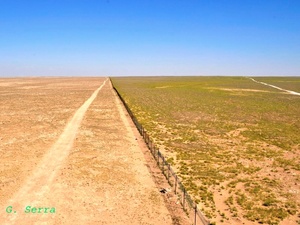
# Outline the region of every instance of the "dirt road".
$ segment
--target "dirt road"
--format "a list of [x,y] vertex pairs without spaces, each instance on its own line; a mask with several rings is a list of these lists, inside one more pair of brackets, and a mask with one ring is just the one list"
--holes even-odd
[[252,78],[248,78],[255,82],[261,84],[265,85],[266,86],[267,86],[283,91],[293,95],[297,95],[300,96],[300,93],[298,92],[293,91],[284,89],[277,86],[273,85],[263,82],[258,81]]
[[120,224],[172,224],[171,218],[157,189],[147,169],[144,157],[129,125],[124,110],[112,89],[110,82],[106,79],[101,85],[75,113],[66,125],[64,130],[56,141],[43,156],[37,166],[32,170],[30,175],[12,197],[1,206],[0,223],[5,224]]

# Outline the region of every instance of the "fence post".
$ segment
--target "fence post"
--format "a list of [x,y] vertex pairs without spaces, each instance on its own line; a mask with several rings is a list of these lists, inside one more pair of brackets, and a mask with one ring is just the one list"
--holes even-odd
[[156,147],[154,145],[153,151],[152,149],[151,153],[154,158],[155,159],[156,159],[154,154],[155,152]]
[[196,219],[197,217],[197,204],[195,202],[195,212],[194,225],[198,224],[197,223]]
[[167,164],[168,171],[167,172],[167,179],[169,182],[169,178],[170,166],[171,165]]
[[151,142],[150,151],[151,153],[153,150],[153,142]]
[[175,194],[177,194],[177,175],[175,175]]
[[186,191],[184,187],[182,185],[183,189],[183,209],[185,209],[185,203]]

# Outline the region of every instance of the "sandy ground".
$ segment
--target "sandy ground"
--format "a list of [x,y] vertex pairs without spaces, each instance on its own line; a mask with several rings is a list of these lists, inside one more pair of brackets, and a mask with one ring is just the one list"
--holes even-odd
[[0,96],[2,103],[1,109],[0,182],[0,224],[172,224],[172,220],[163,199],[148,170],[145,158],[135,135],[131,128],[119,101],[113,91],[109,82],[102,79],[81,79],[76,80],[48,79],[16,80],[0,80]]

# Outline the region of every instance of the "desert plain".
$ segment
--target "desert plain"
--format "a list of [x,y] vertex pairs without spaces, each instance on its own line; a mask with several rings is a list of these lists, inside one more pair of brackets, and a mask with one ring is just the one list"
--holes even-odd
[[172,220],[161,195],[150,174],[142,151],[127,115],[113,90],[109,79],[100,77],[70,78],[47,78],[0,78],[0,224],[123,224],[172,224]]

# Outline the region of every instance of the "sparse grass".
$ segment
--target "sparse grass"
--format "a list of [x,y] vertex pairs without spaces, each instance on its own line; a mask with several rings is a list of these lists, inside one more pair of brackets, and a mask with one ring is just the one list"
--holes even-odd
[[[241,215],[248,220],[271,224],[276,224],[283,219],[296,213],[295,208],[300,207],[299,199],[292,195],[288,195],[289,184],[294,184],[298,182],[300,173],[299,148],[300,138],[299,134],[300,126],[300,97],[286,94],[278,90],[254,82],[246,78],[240,77],[130,77],[125,78],[112,78],[114,84],[141,123],[155,140],[157,144],[165,149],[164,153],[182,179],[189,193],[204,206],[208,217],[215,217],[217,207],[212,194],[221,187],[225,187],[230,195],[226,202],[230,209],[232,218]],[[300,78],[259,78],[260,82],[275,81],[274,85],[284,83],[284,88],[296,91],[300,82]],[[285,181],[280,179],[284,175]]]

